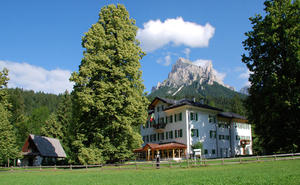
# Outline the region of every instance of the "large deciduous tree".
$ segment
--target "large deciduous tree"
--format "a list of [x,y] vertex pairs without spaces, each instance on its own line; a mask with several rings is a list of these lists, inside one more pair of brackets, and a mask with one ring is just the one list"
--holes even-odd
[[99,14],[99,20],[89,30],[82,39],[82,45],[85,49],[83,58],[78,72],[72,74],[71,81],[75,82],[73,96],[75,111],[77,118],[75,127],[77,134],[77,138],[74,144],[74,148],[78,151],[79,161],[82,163],[91,163],[104,161],[115,162],[126,159],[132,155],[132,150],[137,147],[142,143],[137,127],[146,121],[148,101],[143,93],[144,87],[141,77],[142,73],[140,70],[140,61],[144,55],[136,38],[137,27],[135,25],[135,20],[129,17],[129,14],[123,5],[109,5],[102,8]]
[[246,33],[247,38],[243,43],[247,53],[242,56],[242,61],[246,63],[251,73],[249,80],[251,84],[247,101],[247,106],[250,122],[255,124],[255,132],[265,153],[284,152],[291,152],[300,151],[300,56],[300,0],[267,0],[265,3],[265,10],[266,14],[263,18],[260,14],[250,18],[253,25],[253,30]]

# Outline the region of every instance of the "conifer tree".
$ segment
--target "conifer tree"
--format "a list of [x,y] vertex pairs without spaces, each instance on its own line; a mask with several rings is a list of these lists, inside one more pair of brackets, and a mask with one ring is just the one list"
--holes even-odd
[[0,70],[0,163],[5,163],[10,160],[8,159],[13,159],[18,158],[19,154],[16,143],[16,136],[13,127],[9,121],[10,114],[8,110],[10,106],[8,102],[8,96],[6,86],[7,86],[8,76],[8,71],[9,70],[5,69],[1,72]]
[[63,137],[62,126],[57,120],[57,117],[55,113],[52,113],[42,126],[41,131],[41,135],[48,137],[55,138],[62,140]]
[[[128,158],[132,156],[132,150],[137,147],[142,143],[141,137],[136,128],[146,121],[148,101],[143,93],[144,87],[141,77],[142,73],[140,70],[140,61],[145,54],[142,51],[136,38],[137,27],[135,25],[135,20],[129,17],[129,14],[123,5],[109,5],[102,8],[99,14],[99,19],[97,23],[93,24],[82,40],[82,45],[85,49],[79,71],[72,74],[71,81],[75,82],[73,94],[74,110],[74,115],[77,116],[76,125],[77,139],[72,143],[78,152],[78,156],[85,156],[89,154],[101,154],[102,160],[112,162],[120,161]],[[84,162],[91,163],[96,160],[84,160]]]

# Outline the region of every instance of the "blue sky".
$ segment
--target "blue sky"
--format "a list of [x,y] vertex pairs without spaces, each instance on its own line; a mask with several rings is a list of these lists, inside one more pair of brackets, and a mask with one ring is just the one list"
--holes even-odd
[[[30,0],[26,1],[20,0],[0,1],[0,70],[4,67],[10,68],[10,78],[9,87],[18,87],[53,93],[60,93],[67,89],[71,90],[72,86],[68,81],[70,73],[77,70],[82,58],[81,38],[91,25],[97,22],[100,9],[107,4],[118,3],[124,4],[131,16],[136,20],[136,25],[141,29],[139,37],[147,54],[141,61],[144,83],[146,87],[146,91],[150,91],[153,86],[167,78],[172,66],[179,57],[188,58],[192,61],[200,60],[210,60],[224,82],[238,90],[247,84],[248,72],[245,65],[241,62],[241,56],[244,52],[242,42],[245,38],[244,33],[252,29],[249,17],[263,13],[263,0],[255,0],[208,1],[200,0],[187,0],[183,1],[163,0],[142,1],[138,0],[101,1],[89,0],[56,0],[46,1]],[[155,31],[168,34],[160,34],[153,39]],[[193,30],[188,34],[183,34],[188,30]],[[156,38],[158,42],[150,42]]]

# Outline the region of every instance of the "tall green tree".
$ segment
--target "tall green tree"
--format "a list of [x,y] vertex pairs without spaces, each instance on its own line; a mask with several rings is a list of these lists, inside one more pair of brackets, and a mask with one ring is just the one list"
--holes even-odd
[[74,133],[73,124],[72,111],[72,101],[71,96],[68,91],[64,91],[66,92],[62,95],[62,97],[61,101],[57,109],[56,113],[57,117],[57,121],[62,127],[61,132],[62,130],[63,137],[61,138],[61,142],[67,154],[68,158],[72,157],[71,151],[72,143],[74,140],[76,133]]
[[[100,153],[104,161],[115,162],[123,160],[132,156],[132,150],[140,145],[142,141],[136,127],[146,121],[148,101],[143,93],[144,87],[141,77],[142,73],[140,70],[140,61],[145,54],[139,46],[139,41],[136,40],[137,27],[135,25],[135,20],[129,17],[129,13],[123,5],[107,5],[100,10],[98,22],[92,25],[92,26],[82,39],[82,45],[85,49],[83,58],[78,72],[72,74],[71,81],[75,82],[73,94],[74,96],[75,116],[77,116],[76,126],[77,136],[76,146],[79,156],[85,156],[89,153]],[[80,162],[90,163],[87,159]]]
[[22,95],[22,89],[16,88],[16,89],[8,91],[9,97],[9,102],[11,105],[11,112],[12,114],[10,120],[11,123],[15,129],[16,133],[17,140],[17,144],[20,150],[24,143],[24,142],[28,136],[28,130],[27,126],[28,126],[27,122],[28,118],[25,114],[25,106],[24,99]]
[[300,151],[300,56],[300,0],[268,0],[264,2],[266,16],[257,15],[250,19],[253,25],[253,30],[246,33],[247,38],[243,43],[247,54],[242,55],[242,60],[247,66],[251,72],[249,80],[251,84],[247,101],[247,106],[250,122],[255,124],[255,132],[265,153],[284,152],[291,152]]
[[27,135],[28,137],[28,134],[41,135],[41,129],[45,123],[49,116],[50,115],[49,110],[48,108],[43,106],[44,107],[41,107],[34,109],[32,113],[29,117],[27,123],[28,132]]
[[13,127],[9,121],[10,115],[8,109],[10,105],[8,101],[7,87],[8,75],[8,71],[7,69],[3,69],[2,73],[0,70],[0,149],[0,163],[5,163],[10,160],[8,159],[13,159],[18,158],[19,154],[16,143],[16,138],[15,133]]
[[55,113],[52,113],[45,122],[46,123],[42,125],[41,130],[41,135],[48,137],[60,139],[61,141],[64,136],[62,130],[62,125],[57,121],[57,117]]
[[1,148],[0,153],[0,163],[5,163],[11,159],[16,159],[19,155],[18,149],[16,143],[16,138],[15,133],[13,127],[10,123],[8,117],[9,114],[2,104],[0,104],[0,148]]
[[231,107],[231,112],[237,113],[241,115],[245,116],[246,112],[245,114],[245,107],[243,105],[243,99],[242,99],[237,95],[236,95],[232,98]]
[[9,79],[8,76],[8,69],[4,68],[1,72],[0,70],[0,102],[4,107],[5,109],[9,109],[11,107],[8,101],[9,98],[7,90],[7,84]]

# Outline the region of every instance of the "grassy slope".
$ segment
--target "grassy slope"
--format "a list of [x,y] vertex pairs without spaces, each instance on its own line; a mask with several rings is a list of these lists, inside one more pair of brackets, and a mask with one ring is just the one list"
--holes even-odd
[[300,160],[291,160],[289,161],[283,161],[267,162],[236,165],[214,166],[196,168],[182,169],[184,168],[152,170],[154,169],[140,170],[106,170],[102,171],[98,170],[79,170],[67,171],[45,172],[0,172],[0,185],[13,184],[18,184],[37,185],[41,184],[45,185],[50,184],[112,184],[207,184],[269,184],[300,184]]

